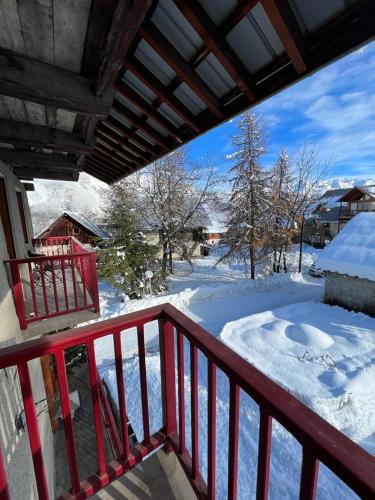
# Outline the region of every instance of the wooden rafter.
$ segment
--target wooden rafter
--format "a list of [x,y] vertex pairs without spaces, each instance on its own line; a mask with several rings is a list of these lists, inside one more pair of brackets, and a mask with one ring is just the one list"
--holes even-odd
[[130,152],[135,155],[142,158],[147,161],[151,160],[152,156],[132,142],[131,142],[125,137],[121,135],[117,132],[110,128],[109,128],[107,124],[103,122],[101,125],[96,128],[95,134],[97,135],[99,134],[103,139],[103,140],[108,138],[117,143]]
[[167,119],[150,104],[144,99],[128,85],[123,81],[121,80],[115,83],[115,88],[117,92],[127,99],[143,113],[152,119],[173,136],[177,140],[181,143],[181,132]]
[[109,151],[102,147],[98,145],[93,155],[95,159],[95,156],[102,159],[103,161],[107,161],[120,168],[136,169],[137,165],[123,157],[122,158],[118,156],[114,157],[112,152],[110,149]]
[[127,52],[143,21],[152,4],[152,0],[138,0],[134,1],[126,0],[118,2],[107,38],[106,46],[104,50],[104,55],[95,86],[97,95],[102,95],[116,80],[126,58]]
[[213,53],[236,83],[241,90],[247,97],[250,102],[254,102],[255,87],[253,79],[235,52],[231,48],[225,38],[201,5],[197,0],[189,0],[189,3],[182,0],[174,0],[176,4],[186,18],[200,36],[209,50]]
[[230,31],[242,21],[242,20],[258,2],[260,0],[243,0],[239,2],[239,3],[223,22],[222,22],[220,26],[220,30],[224,36],[228,35]]
[[27,151],[16,151],[6,148],[0,148],[0,160],[1,160],[10,165],[36,166],[39,167],[45,166],[47,168],[72,169],[81,170],[75,163],[74,159],[65,156],[43,153],[39,153]]
[[84,143],[78,134],[55,129],[46,126],[32,125],[12,120],[0,119],[0,142],[14,145],[16,147],[33,147],[44,148],[56,151],[62,151],[70,153],[86,153],[91,151],[95,145],[91,138],[89,145]]
[[[120,168],[117,168],[111,164],[110,165],[106,162],[97,157],[93,158],[91,157],[87,157],[85,163],[85,169],[87,164],[91,166],[95,169],[100,171],[104,175],[102,176],[107,176],[110,178],[116,177],[116,178],[124,174],[124,168],[118,169]],[[125,171],[127,171],[126,168]]]
[[124,170],[124,167],[119,167],[113,164],[109,163],[98,156],[92,157],[91,156],[86,158],[86,164],[90,163],[95,166],[101,168],[103,168],[105,172],[111,173],[117,176],[122,174]]
[[78,181],[79,177],[79,173],[76,169],[67,170],[51,169],[47,170],[41,167],[15,167],[13,170],[16,176],[21,179],[28,179],[38,178],[56,180],[74,181]]
[[144,165],[144,160],[134,155],[129,151],[123,148],[122,146],[111,139],[106,137],[102,138],[102,136],[98,135],[97,140],[97,145],[99,148],[103,148],[108,151],[112,154],[118,154],[119,160],[124,159],[132,162],[138,166]]
[[171,142],[168,138],[163,136],[152,127],[145,122],[142,118],[138,116],[125,106],[117,100],[114,100],[112,107],[112,109],[129,121],[133,125],[138,129],[141,130],[158,144],[159,144],[162,149],[167,150],[172,146]]
[[142,26],[140,30],[140,34],[153,48],[171,67],[181,79],[185,81],[202,100],[217,118],[222,119],[224,115],[220,102],[216,96],[201,78],[191,67],[181,54],[177,50],[164,36],[150,20]]
[[199,126],[197,123],[197,119],[180,100],[176,98],[170,90],[166,87],[139,61],[133,57],[128,61],[127,66],[139,79],[155,93],[160,100],[168,104],[174,112],[175,112],[196,132],[200,132]]
[[160,150],[159,146],[156,146],[149,142],[127,126],[111,115],[109,115],[106,120],[106,121],[101,124],[106,125],[113,129],[114,129],[136,144],[141,148],[150,153],[154,158],[160,154]]
[[55,66],[16,53],[0,47],[0,94],[41,104],[84,114],[104,117],[108,114],[112,100],[112,92],[108,92],[102,97],[96,97],[92,90],[93,82],[89,79],[77,74]]
[[126,164],[115,160],[107,154],[106,154],[99,151],[94,154],[90,159],[97,161],[103,164],[108,168],[113,170],[115,169],[120,172],[125,172],[132,173],[135,169],[136,171],[136,166],[134,165]]
[[287,0],[261,0],[262,5],[266,12],[273,26],[284,46],[286,51],[292,62],[298,74],[306,72],[307,68],[303,56],[303,52],[305,47],[304,39],[293,13]]

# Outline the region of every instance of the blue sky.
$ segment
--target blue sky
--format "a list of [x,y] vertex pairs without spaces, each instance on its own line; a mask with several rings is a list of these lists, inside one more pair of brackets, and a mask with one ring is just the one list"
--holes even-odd
[[[321,160],[330,160],[332,164],[331,176],[355,176],[368,177],[375,176],[375,42],[363,47],[253,108],[253,110],[260,118],[268,138],[267,153],[264,158],[264,165],[272,165],[282,145],[291,155],[294,150],[305,143],[315,144]],[[225,171],[230,164],[224,157],[233,151],[230,138],[236,133],[237,117],[190,143],[189,150],[192,157],[199,158],[210,157],[216,159]]]

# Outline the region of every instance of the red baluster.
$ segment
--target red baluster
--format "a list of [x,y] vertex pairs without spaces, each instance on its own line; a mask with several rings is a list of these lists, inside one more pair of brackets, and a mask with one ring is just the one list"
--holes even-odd
[[142,411],[143,422],[144,442],[147,446],[150,442],[149,417],[148,403],[147,384],[146,366],[145,359],[144,331],[143,325],[137,325],[137,332],[138,348],[139,358],[140,380],[141,393]]
[[266,411],[261,408],[260,409],[259,439],[258,442],[258,459],[257,482],[257,491],[256,496],[257,500],[267,500],[268,496],[270,472],[270,460],[272,436],[272,417],[266,413]]
[[196,347],[191,343],[190,346],[191,379],[191,423],[192,431],[191,429],[192,441],[192,471],[193,479],[198,479],[199,471],[199,439],[198,416],[198,352]]
[[121,428],[123,448],[123,454],[126,461],[129,457],[129,445],[128,426],[128,422],[126,408],[125,388],[123,370],[122,350],[121,345],[121,331],[117,331],[113,336],[114,344],[115,359],[116,371],[116,375],[118,395],[120,415],[120,421]]
[[72,493],[74,494],[78,494],[80,490],[80,485],[78,472],[74,438],[73,425],[70,402],[69,395],[69,390],[66,372],[65,364],[64,351],[57,351],[55,355],[59,385],[61,406],[64,424],[64,428],[68,461],[70,470]]
[[29,439],[35,475],[36,483],[40,500],[48,500],[49,498],[47,482],[39,430],[31,384],[29,371],[27,362],[17,365],[19,378],[23,400]]
[[216,492],[215,493],[216,470],[216,365],[210,360],[208,360],[208,423],[207,421],[208,430],[208,500],[215,500]]
[[229,422],[229,448],[228,471],[228,500],[236,500],[237,496],[238,470],[238,449],[239,427],[239,416],[240,388],[234,382],[230,381],[230,399]]
[[186,449],[185,432],[185,405],[184,382],[184,335],[179,329],[177,332],[177,340],[178,344],[177,346],[178,368],[178,389],[179,411],[179,440],[180,454],[184,453]]

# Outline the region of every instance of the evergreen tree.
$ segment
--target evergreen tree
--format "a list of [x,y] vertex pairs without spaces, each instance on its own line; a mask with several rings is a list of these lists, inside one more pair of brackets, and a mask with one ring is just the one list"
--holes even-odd
[[156,257],[158,247],[147,243],[139,227],[139,222],[136,210],[131,203],[135,196],[134,187],[127,179],[113,186],[105,195],[106,200],[105,209],[102,218],[103,225],[112,236],[101,245],[101,249],[97,251],[98,275],[120,289],[130,298],[139,298],[148,293],[150,294],[159,291],[163,288],[158,261]]
[[232,156],[235,165],[229,170],[232,177],[232,190],[228,205],[228,229],[226,237],[226,243],[229,251],[219,260],[243,259],[246,264],[250,266],[251,278],[255,279],[256,265],[264,261],[269,255],[268,237],[269,231],[269,212],[270,204],[269,181],[270,175],[261,165],[260,160],[265,151],[265,141],[262,129],[255,115],[246,111],[239,123],[239,134],[233,138],[233,144],[237,150]]

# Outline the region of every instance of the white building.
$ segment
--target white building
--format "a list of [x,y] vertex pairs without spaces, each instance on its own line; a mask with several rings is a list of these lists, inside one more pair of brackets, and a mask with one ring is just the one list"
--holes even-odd
[[363,312],[375,317],[375,213],[360,213],[351,219],[337,236],[322,252],[316,263],[317,267],[326,271],[326,279],[324,295],[325,302],[342,306],[348,309]]

